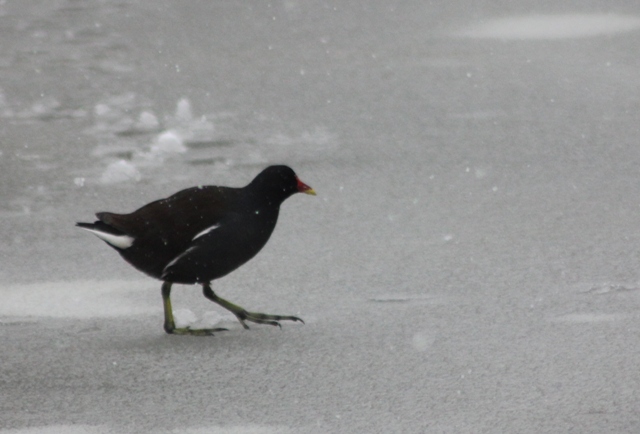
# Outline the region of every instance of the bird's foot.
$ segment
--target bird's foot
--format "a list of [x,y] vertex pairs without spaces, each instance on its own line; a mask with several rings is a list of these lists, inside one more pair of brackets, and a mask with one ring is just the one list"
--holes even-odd
[[228,329],[224,328],[213,328],[193,329],[189,327],[178,328],[165,326],[165,332],[168,334],[182,335],[201,336],[213,336],[215,332],[228,331]]
[[233,312],[236,316],[239,321],[245,329],[249,329],[249,327],[245,321],[249,321],[254,323],[271,325],[281,327],[280,321],[289,321],[300,322],[304,324],[304,322],[301,318],[294,316],[290,316],[276,315],[252,312],[247,311],[243,309],[237,312]]
[[245,329],[249,329],[249,326],[245,322],[248,321],[259,324],[266,324],[281,327],[280,321],[291,321],[305,323],[301,318],[294,316],[287,316],[250,312],[241,307],[222,298],[215,294],[212,290],[209,283],[205,283],[203,286],[203,293],[205,297],[221,306],[234,314]]

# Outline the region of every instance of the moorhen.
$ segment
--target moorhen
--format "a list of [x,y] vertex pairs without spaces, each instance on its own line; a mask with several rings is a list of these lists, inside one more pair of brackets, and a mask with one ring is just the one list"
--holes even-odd
[[167,198],[154,201],[129,214],[102,212],[95,214],[98,220],[93,223],[77,223],[78,226],[96,235],[119,253],[131,265],[150,276],[162,280],[162,292],[164,311],[164,328],[167,334],[193,335],[204,336],[224,329],[207,329],[175,328],[170,296],[173,283],[202,285],[204,297],[233,312],[245,329],[249,328],[245,321],[280,326],[279,321],[286,320],[303,322],[302,318],[250,312],[216,295],[211,288],[211,281],[223,277],[253,258],[264,246],[270,237],[276,225],[280,206],[288,197],[298,192],[315,195],[315,191],[299,179],[291,168],[283,165],[267,167],[246,186],[242,188],[215,186],[197,186],[180,191]]

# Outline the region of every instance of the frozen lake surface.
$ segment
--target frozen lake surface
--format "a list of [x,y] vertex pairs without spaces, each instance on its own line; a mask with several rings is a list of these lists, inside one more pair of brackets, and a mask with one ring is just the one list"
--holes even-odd
[[[24,0],[0,4],[0,290],[0,434],[209,433],[349,433],[640,432],[640,196],[639,169],[640,6],[630,1],[561,2],[532,6],[525,2],[304,2],[217,2]],[[283,324],[283,329],[254,325],[247,332],[226,312],[204,299],[198,287],[177,286],[172,295],[178,321],[230,328],[209,338],[164,335],[160,283],[139,274],[103,243],[73,226],[100,211],[126,212],[186,187],[202,184],[244,186],[264,165],[287,163],[319,193],[316,198],[298,195],[283,204],[277,229],[264,250],[252,261],[212,286],[222,296],[251,310],[301,316],[307,324]]]

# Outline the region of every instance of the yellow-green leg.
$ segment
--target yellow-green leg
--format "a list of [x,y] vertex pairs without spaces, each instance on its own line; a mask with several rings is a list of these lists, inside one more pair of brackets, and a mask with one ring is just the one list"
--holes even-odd
[[164,324],[164,329],[167,334],[202,336],[212,336],[216,332],[229,330],[224,328],[204,329],[192,329],[188,327],[180,328],[176,328],[175,325],[170,297],[172,282],[164,282],[162,286],[162,292],[164,312],[165,321]]
[[234,314],[245,329],[249,329],[249,328],[245,321],[248,321],[260,324],[267,324],[281,327],[279,321],[286,320],[304,322],[301,318],[294,316],[287,316],[266,314],[247,311],[241,307],[230,302],[218,296],[213,292],[209,283],[206,283],[201,285],[203,286],[203,293],[206,298],[220,305]]

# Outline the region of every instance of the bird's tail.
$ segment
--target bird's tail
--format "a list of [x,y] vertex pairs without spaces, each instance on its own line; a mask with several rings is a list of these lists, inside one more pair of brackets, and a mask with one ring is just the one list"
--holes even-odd
[[124,233],[101,221],[97,221],[93,223],[76,222],[76,226],[86,230],[92,233],[116,249],[123,250],[131,246],[134,242],[134,238]]

